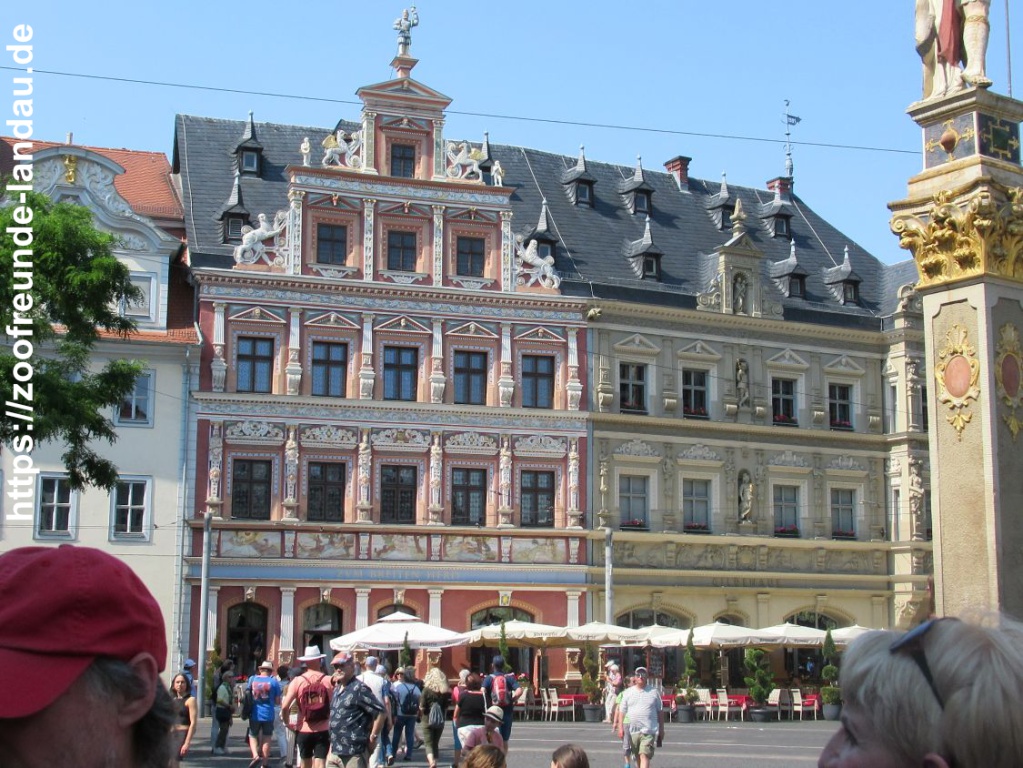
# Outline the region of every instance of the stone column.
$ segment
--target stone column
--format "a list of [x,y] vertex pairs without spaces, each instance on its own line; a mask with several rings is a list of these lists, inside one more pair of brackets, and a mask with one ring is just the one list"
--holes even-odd
[[930,418],[929,447],[934,544],[935,613],[954,616],[969,608],[992,608],[1014,615],[1023,615],[1023,514],[1023,453],[1018,435],[1023,427],[1023,354],[1020,343],[1023,318],[1023,172],[1020,163],[1019,124],[1023,117],[1023,103],[982,89],[971,89],[913,104],[908,113],[923,129],[924,171],[909,180],[907,199],[891,203],[893,231],[900,237],[900,246],[911,251],[919,273],[917,288],[923,303],[926,353],[919,374],[927,389]]
[[375,210],[376,200],[368,198],[363,201],[364,211],[363,210],[364,223],[363,264],[363,280],[372,282],[375,278]]
[[300,388],[303,371],[300,358],[301,346],[301,326],[302,308],[292,307],[290,311],[290,320],[288,350],[288,361],[285,369],[286,375],[286,391],[288,396],[297,396],[300,392]]
[[219,628],[217,619],[218,615],[218,606],[219,586],[214,586],[210,585],[208,593],[207,612],[207,628],[206,647],[210,652],[215,648],[215,643]]
[[369,625],[369,602],[370,588],[355,588],[356,600],[356,608],[355,629],[360,629]]
[[378,174],[376,166],[376,138],[375,129],[377,113],[370,110],[364,110],[362,115],[363,157],[362,172],[375,175]]
[[442,597],[444,593],[444,589],[440,588],[428,589],[429,598],[428,623],[435,626],[443,626],[442,621],[442,614],[441,609]]
[[[296,589],[292,587],[280,587],[281,597],[280,644],[281,663],[291,663],[294,655],[294,645],[295,595]],[[285,661],[286,654],[288,658]]]
[[432,262],[433,282],[435,286],[441,286],[444,282],[444,219],[445,205],[433,205],[433,255]]
[[513,370],[511,335],[511,326],[507,323],[501,323],[501,347],[500,374],[498,382],[499,390],[499,406],[505,408],[512,406],[515,386],[515,380],[512,374]]
[[213,336],[214,358],[211,362],[212,386],[214,392],[224,392],[227,368],[225,357],[225,311],[226,305],[222,302],[214,302],[214,329]]
[[363,332],[361,356],[361,364],[359,372],[359,398],[365,400],[372,399],[375,381],[375,374],[373,360],[373,330],[374,314],[365,312],[362,317],[363,323]]

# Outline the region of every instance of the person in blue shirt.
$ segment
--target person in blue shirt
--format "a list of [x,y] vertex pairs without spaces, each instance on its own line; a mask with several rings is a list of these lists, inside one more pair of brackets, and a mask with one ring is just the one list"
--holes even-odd
[[[500,706],[504,713],[504,720],[500,728],[501,735],[506,745],[510,740],[515,705],[521,696],[525,693],[525,689],[519,687],[515,675],[504,671],[504,658],[498,654],[492,661],[492,672],[484,680],[483,687],[491,704]],[[497,688],[502,686],[506,689],[505,700],[502,701]],[[503,682],[496,687],[494,681],[499,678],[503,678]]]
[[180,674],[184,675],[189,685],[191,696],[196,697],[196,683],[194,678],[194,674],[196,663],[192,658],[187,658],[183,664]]
[[256,755],[251,762],[249,768],[261,767],[269,768],[270,748],[274,729],[275,707],[279,705],[281,700],[281,686],[274,672],[274,666],[271,661],[266,660],[261,663],[258,674],[250,679],[249,684],[253,699],[253,705],[249,720],[249,736],[255,743]]

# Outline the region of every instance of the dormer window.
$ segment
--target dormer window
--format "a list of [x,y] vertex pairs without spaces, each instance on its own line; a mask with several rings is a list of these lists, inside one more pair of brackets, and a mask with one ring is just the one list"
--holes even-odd
[[644,279],[660,280],[660,258],[656,255],[647,255],[643,257],[642,267]]
[[253,150],[243,150],[241,153],[241,170],[243,173],[258,174],[259,170],[259,153]]
[[237,216],[231,216],[227,218],[227,239],[230,241],[240,241],[242,236],[242,228],[245,223],[245,219]]
[[651,204],[651,197],[649,192],[645,191],[636,191],[634,194],[634,213],[648,214],[650,212]]
[[787,216],[776,216],[774,219],[774,236],[790,237],[791,233],[790,222]]
[[575,189],[576,204],[586,205],[592,207],[593,205],[593,193],[592,184],[587,182],[577,182]]
[[857,303],[859,299],[858,290],[858,284],[850,282],[845,282],[843,285],[843,303]]
[[725,204],[721,208],[721,224],[720,229],[723,230],[730,228],[732,224],[732,215],[734,212],[734,206]]
[[554,258],[554,247],[552,243],[538,240],[537,243],[537,251],[540,258]]
[[789,289],[788,293],[789,297],[796,297],[801,298],[805,297],[806,290],[805,285],[805,277],[798,275],[791,275],[789,278]]

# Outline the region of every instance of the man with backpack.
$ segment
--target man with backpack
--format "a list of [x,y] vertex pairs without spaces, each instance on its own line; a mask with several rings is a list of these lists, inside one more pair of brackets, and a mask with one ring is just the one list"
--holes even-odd
[[329,729],[332,680],[321,671],[322,662],[325,657],[317,646],[308,646],[298,660],[306,665],[307,669],[290,683],[284,699],[281,704],[282,713],[288,713],[293,702],[298,704],[299,714],[296,740],[299,750],[301,768],[325,768],[327,755],[330,749],[330,734]]
[[499,730],[506,745],[510,740],[515,704],[524,693],[525,689],[519,687],[514,674],[504,672],[505,666],[503,657],[497,654],[492,661],[492,672],[484,680],[483,687],[487,694],[491,705],[500,706],[504,713],[504,719]]
[[397,745],[403,733],[405,738],[404,760],[409,761],[415,748],[415,727],[418,720],[420,704],[421,692],[414,679],[409,681],[404,669],[399,669],[395,674],[395,681],[392,687],[392,692],[397,702],[398,713],[392,743],[397,754]]
[[270,660],[264,660],[259,667],[259,674],[250,679],[247,686],[247,696],[251,696],[251,707],[248,714],[249,722],[249,738],[253,741],[254,753],[249,768],[255,768],[260,765],[264,768],[268,768],[269,764],[271,739],[273,735],[275,712],[275,706],[280,703],[281,693],[280,684],[274,674],[274,665]]

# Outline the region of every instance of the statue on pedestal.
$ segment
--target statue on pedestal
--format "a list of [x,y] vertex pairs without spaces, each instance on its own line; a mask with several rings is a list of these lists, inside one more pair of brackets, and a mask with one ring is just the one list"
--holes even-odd
[[[915,38],[916,48],[923,62],[924,79],[923,99],[929,99],[957,92],[967,86],[986,88],[992,84],[985,71],[985,62],[989,31],[989,14],[990,0],[916,0],[915,23]],[[960,72],[959,63],[965,66]]]

